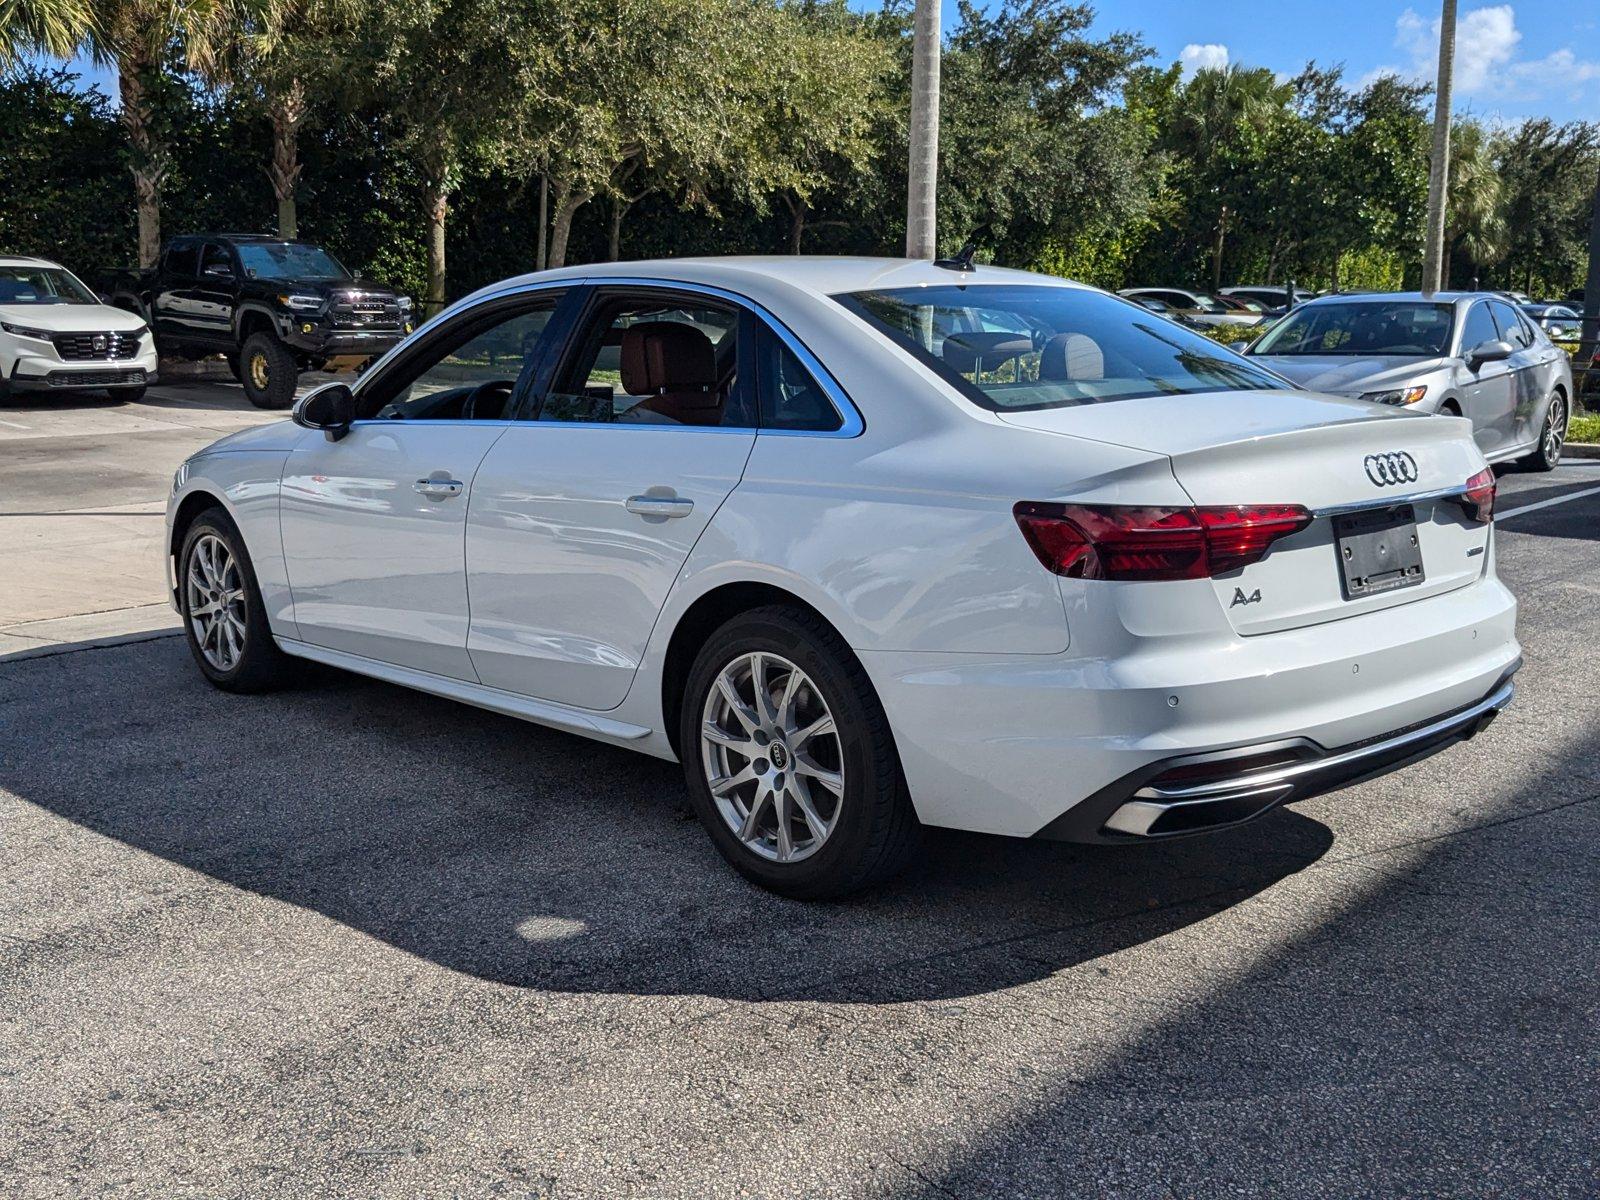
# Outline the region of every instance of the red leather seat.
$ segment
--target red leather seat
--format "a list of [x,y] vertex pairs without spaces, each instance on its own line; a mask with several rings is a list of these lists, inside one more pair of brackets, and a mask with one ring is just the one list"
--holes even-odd
[[653,321],[627,327],[622,336],[620,363],[621,385],[629,395],[646,397],[632,411],[654,413],[685,425],[715,426],[721,423],[725,398],[719,390],[715,349],[706,334],[691,325],[670,321]]

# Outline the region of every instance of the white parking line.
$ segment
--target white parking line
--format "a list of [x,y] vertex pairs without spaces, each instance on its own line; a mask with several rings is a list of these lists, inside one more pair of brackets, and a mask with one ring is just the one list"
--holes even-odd
[[1577,500],[1600,493],[1600,486],[1554,497],[1507,511],[1495,514],[1496,522],[1502,521],[1531,512]]
[[20,423],[3,420],[0,420],[0,425],[4,425],[13,428],[26,431],[30,430],[31,427]]

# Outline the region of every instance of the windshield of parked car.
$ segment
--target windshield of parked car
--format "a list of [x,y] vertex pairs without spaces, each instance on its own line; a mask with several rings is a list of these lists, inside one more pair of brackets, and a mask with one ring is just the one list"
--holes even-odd
[[235,247],[247,277],[262,279],[340,279],[349,277],[349,272],[336,260],[319,247],[298,243],[246,243]]
[[98,304],[99,300],[68,272],[60,268],[0,265],[0,305],[23,305]]
[[1250,349],[1251,356],[1274,355],[1403,356],[1434,357],[1447,353],[1453,321],[1453,305],[1440,303],[1407,301],[1387,301],[1315,305],[1295,309]]
[[1054,408],[1150,396],[1285,387],[1284,381],[1219,346],[1131,303],[1085,288],[1039,285],[952,285],[859,292],[835,296],[837,301],[923,361],[981,407],[1006,411]]

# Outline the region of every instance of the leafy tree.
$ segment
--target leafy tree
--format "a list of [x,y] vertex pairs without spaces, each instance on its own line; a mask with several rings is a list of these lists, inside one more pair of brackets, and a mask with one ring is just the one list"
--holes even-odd
[[11,67],[28,51],[39,51],[58,58],[69,58],[90,31],[94,20],[94,9],[91,0],[0,0],[0,67]]
[[942,61],[939,227],[941,243],[955,249],[975,228],[989,226],[996,260],[1027,264],[1073,240],[1079,231],[1107,221],[1117,222],[1141,211],[1150,184],[1143,162],[1146,142],[1137,119],[1111,103],[1131,71],[1149,52],[1132,34],[1114,34],[1101,41],[1086,36],[1094,14],[1088,7],[1057,0],[1006,0],[988,11],[964,0]]
[[1505,255],[1507,284],[1520,284],[1524,290],[1559,291],[1580,274],[1587,259],[1587,233],[1590,201],[1600,160],[1600,126],[1579,122],[1558,126],[1547,119],[1530,120],[1506,135],[1496,155],[1504,189],[1503,212],[1506,228]]

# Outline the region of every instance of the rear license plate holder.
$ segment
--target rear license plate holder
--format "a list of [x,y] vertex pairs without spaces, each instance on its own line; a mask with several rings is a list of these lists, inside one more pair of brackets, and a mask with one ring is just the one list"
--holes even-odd
[[1414,508],[1410,503],[1385,508],[1369,510],[1334,517],[1333,525],[1344,598],[1350,600],[1420,585],[1425,579]]

